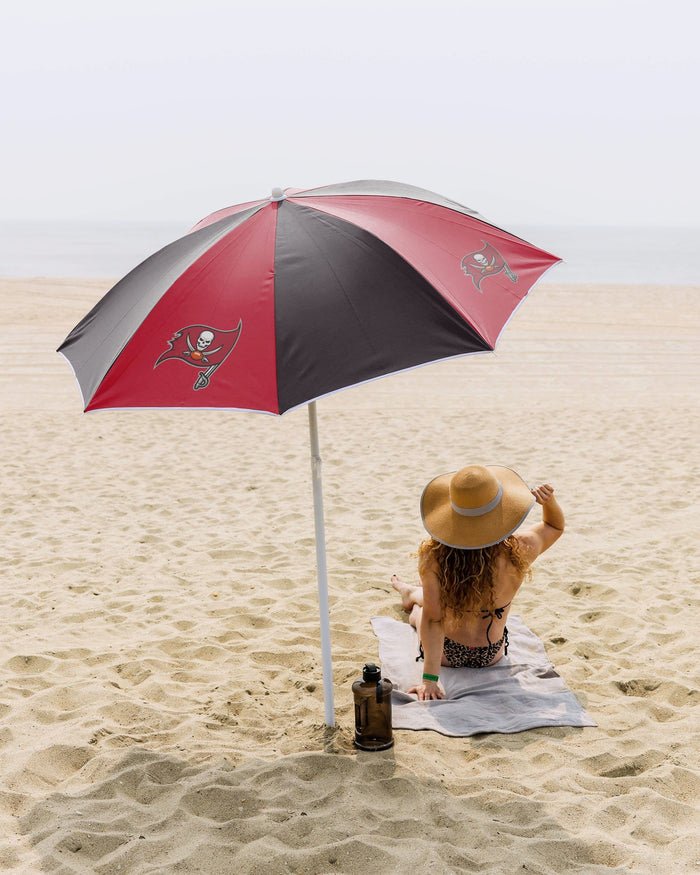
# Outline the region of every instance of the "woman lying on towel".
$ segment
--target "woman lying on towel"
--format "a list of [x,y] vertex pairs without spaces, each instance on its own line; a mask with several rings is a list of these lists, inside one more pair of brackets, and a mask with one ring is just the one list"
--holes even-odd
[[[493,665],[507,652],[508,638],[506,623],[511,604],[535,559],[555,542],[564,531],[565,519],[549,484],[544,484],[531,490],[517,473],[506,467],[470,465],[456,472],[438,476],[427,485],[421,499],[421,512],[425,528],[431,537],[421,543],[418,554],[420,585],[410,585],[394,575],[391,583],[400,594],[404,609],[410,613],[409,622],[419,631],[424,670],[422,683],[408,690],[422,700],[445,698],[438,684],[440,666],[481,668]],[[542,506],[542,521],[516,534],[535,502]]]

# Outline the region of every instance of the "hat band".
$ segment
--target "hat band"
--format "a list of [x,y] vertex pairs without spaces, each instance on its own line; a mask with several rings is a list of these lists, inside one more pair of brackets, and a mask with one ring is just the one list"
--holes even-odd
[[451,501],[452,509],[457,513],[463,516],[474,517],[481,516],[493,510],[501,501],[503,490],[502,484],[499,483],[498,491],[494,499],[486,504],[475,508],[465,508],[457,505]]

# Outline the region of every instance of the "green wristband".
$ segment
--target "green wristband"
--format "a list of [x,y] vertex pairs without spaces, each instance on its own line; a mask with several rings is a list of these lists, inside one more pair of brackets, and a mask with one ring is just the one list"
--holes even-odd
[[429,681],[438,682],[439,678],[440,677],[435,675],[424,673],[423,672],[422,678]]

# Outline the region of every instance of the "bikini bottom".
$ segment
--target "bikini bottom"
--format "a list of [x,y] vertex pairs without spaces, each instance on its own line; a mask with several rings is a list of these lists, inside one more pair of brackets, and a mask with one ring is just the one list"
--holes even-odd
[[[503,637],[498,641],[485,646],[471,647],[458,643],[447,637],[444,638],[443,653],[450,667],[462,667],[479,668],[488,667],[498,654],[502,646],[504,646],[504,656],[508,651],[508,631],[505,627]],[[416,661],[425,658],[422,643],[420,643],[420,653]]]

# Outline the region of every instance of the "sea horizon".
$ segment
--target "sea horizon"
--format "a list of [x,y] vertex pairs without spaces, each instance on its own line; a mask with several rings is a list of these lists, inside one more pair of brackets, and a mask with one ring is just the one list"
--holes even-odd
[[[508,231],[564,259],[546,277],[546,281],[560,284],[605,283],[684,285],[700,285],[700,228],[642,226],[634,227],[577,225],[522,225],[510,224]],[[124,275],[152,254],[189,231],[192,225],[171,221],[95,221],[9,220],[0,220],[0,278],[46,277],[117,278]]]

